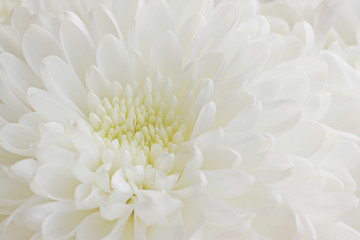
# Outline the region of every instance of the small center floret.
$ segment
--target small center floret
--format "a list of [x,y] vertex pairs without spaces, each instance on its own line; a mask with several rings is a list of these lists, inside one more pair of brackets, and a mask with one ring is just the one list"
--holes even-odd
[[108,144],[114,141],[118,142],[120,146],[129,145],[133,145],[144,152],[145,156],[149,156],[150,151],[153,144],[157,144],[162,147],[162,151],[175,153],[178,145],[184,141],[186,134],[186,127],[181,123],[181,119],[174,110],[165,109],[165,102],[162,101],[158,95],[156,99],[150,94],[141,98],[134,96],[127,97],[123,96],[110,99],[106,97],[102,99],[101,103],[96,106],[96,111],[89,114],[89,120],[94,131],[98,133]]

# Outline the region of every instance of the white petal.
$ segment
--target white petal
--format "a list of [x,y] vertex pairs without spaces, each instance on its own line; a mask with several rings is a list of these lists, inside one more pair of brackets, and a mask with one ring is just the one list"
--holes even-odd
[[[201,16],[197,15],[191,18],[182,26],[177,35],[182,47],[184,60],[186,60],[188,65],[188,61],[192,60],[187,58],[187,57],[192,46],[196,38],[196,37],[199,33],[199,29],[201,25],[202,21],[202,20]],[[194,2],[196,1],[192,1],[192,3]]]
[[[25,228],[25,229],[21,227],[21,225],[16,224],[15,221],[13,221],[3,230],[1,230],[1,240],[5,240],[22,239],[30,239],[33,233],[34,232],[30,230]],[[18,230],[21,229],[20,231]]]
[[28,9],[24,7],[20,7],[20,6],[13,10],[11,22],[11,25],[15,28],[22,32],[26,31],[25,30],[28,26],[30,21],[31,15]]
[[181,176],[179,180],[170,193],[174,197],[180,199],[191,199],[195,197],[195,198],[199,196],[205,191],[206,185],[206,177],[199,171],[192,171],[182,175]]
[[292,173],[292,167],[291,163],[284,155],[276,153],[260,153],[256,155],[251,159],[251,163],[246,165],[250,168],[250,164],[253,164],[254,168],[248,170],[247,172],[255,177],[256,177],[257,181],[261,181],[265,184],[276,182],[282,180],[287,177]]
[[81,183],[83,184],[80,184],[76,187],[74,199],[77,209],[93,209],[98,207],[98,204],[99,196],[101,196],[99,189],[95,187],[91,184]]
[[183,173],[187,171],[191,171],[198,170],[200,169],[203,163],[203,156],[201,151],[195,145],[195,147],[181,151],[175,155],[175,159],[173,172],[179,173]]
[[47,92],[39,89],[34,88],[30,88],[28,91],[27,99],[31,106],[38,112],[44,114],[49,117],[53,120],[63,122],[71,121],[75,121],[80,118],[82,114],[80,114],[62,103],[62,100],[58,97]]
[[21,37],[21,32],[17,31],[17,30],[5,25],[0,28],[0,47],[3,53],[4,52],[8,52],[12,54],[21,59],[24,59],[23,54],[21,50],[22,49],[21,45],[22,35]]
[[19,218],[24,225],[28,228],[35,230],[40,230],[43,223],[46,218],[47,217],[51,214],[60,209],[64,211],[65,211],[71,207],[72,207],[69,203],[59,202],[44,202],[44,200],[40,201],[37,198],[37,200],[25,209],[24,208],[20,214],[19,213]]
[[225,65],[225,57],[223,53],[211,53],[204,55],[199,61],[199,78],[208,78],[213,79],[215,83],[220,82],[222,78],[222,76],[221,75]]
[[17,162],[18,161],[24,158],[23,157],[23,156],[16,154],[10,152],[6,150],[1,147],[0,148],[0,164],[2,164],[4,166],[10,165]]
[[242,131],[250,130],[256,123],[258,118],[260,117],[261,111],[261,105],[257,104],[258,105],[251,105],[246,107],[238,114],[225,126],[224,130],[231,133]]
[[114,227],[115,223],[114,221],[107,221],[105,220],[101,217],[99,212],[95,212],[84,219],[80,225],[76,235],[76,239],[81,240],[97,240],[102,239],[110,233]]
[[[130,193],[132,196],[132,190],[129,184],[125,179],[125,177],[122,169],[118,169],[113,175],[111,179],[111,187],[121,193],[124,193],[124,195],[128,195]],[[129,198],[125,199],[126,200]]]
[[207,190],[212,194],[221,198],[230,198],[240,196],[250,188],[252,183],[252,178],[239,170],[226,169],[224,170],[219,170],[203,171],[208,181]]
[[73,175],[70,168],[62,165],[52,164],[46,164],[39,167],[32,184],[32,189],[36,191],[39,195],[43,196],[48,197],[55,200],[65,200],[74,199],[75,188],[79,183],[77,179]]
[[230,226],[236,223],[242,218],[241,214],[234,209],[233,209],[228,205],[221,202],[210,197],[204,196],[204,197],[195,201],[199,201],[198,202],[199,207],[204,215],[205,223],[215,226],[219,227],[223,227]]
[[233,168],[239,165],[241,160],[241,155],[232,149],[226,146],[219,145],[217,146],[210,146],[206,148],[201,148],[201,150],[204,156],[204,161],[202,167],[201,165],[201,169],[206,170],[215,170],[220,169]]
[[194,125],[194,129],[193,127],[190,139],[193,139],[199,136],[210,129],[212,125],[215,118],[216,112],[216,106],[214,102],[209,102],[202,107],[197,117],[196,123]]
[[[331,96],[331,100],[329,108],[326,112],[321,121],[333,128],[339,129],[347,131],[354,132],[358,131],[359,127],[360,118],[359,111],[359,100],[357,97],[357,91],[353,92],[348,88],[334,87],[330,89]],[[348,117],[342,117],[346,115]],[[353,84],[351,82],[350,86]]]
[[292,127],[296,125],[296,123],[300,120],[301,114],[300,108],[297,102],[288,100],[279,101],[271,102],[263,104],[263,109],[262,114],[257,123],[256,128],[257,129],[262,132],[269,132],[274,134],[279,133],[283,133]]
[[135,194],[139,197],[135,204],[134,211],[135,216],[137,217],[147,226],[155,224],[167,224],[167,216],[171,215],[181,207],[182,203],[177,199],[173,198],[167,194],[162,192],[147,190],[141,190]]
[[[24,101],[24,97],[28,88],[32,86],[33,87],[43,88],[43,85],[38,77],[30,68],[27,64],[20,59],[13,55],[8,53],[2,53],[0,56],[0,62],[2,66],[8,74],[12,81],[7,83],[8,86],[12,88],[14,92],[18,97]],[[5,80],[8,78],[4,78]]]
[[59,211],[52,214],[46,218],[42,225],[42,233],[44,238],[51,239],[66,240],[73,236],[77,230],[78,226],[86,216],[90,214],[90,212],[84,211]]
[[110,87],[110,83],[108,80],[98,68],[94,66],[91,66],[88,70],[86,74],[86,82],[87,90],[95,93],[100,99],[105,97],[109,97],[109,95],[111,95]]
[[94,31],[96,38],[99,36],[103,36],[106,34],[110,34],[119,38],[123,40],[122,35],[117,23],[116,19],[112,12],[106,7],[103,5],[98,5],[92,9],[91,10],[89,16],[90,17],[91,27],[94,27]]
[[[250,105],[255,103],[255,97],[241,90],[235,90],[234,92],[234,87],[230,85],[230,89],[226,91],[223,91],[222,95],[215,100],[217,112],[215,121],[214,126],[224,126],[230,122],[236,116],[246,107]],[[262,106],[258,106],[259,108]]]
[[122,42],[116,38],[112,35],[106,34],[100,41],[98,45],[97,52],[97,63],[99,67],[110,81],[117,81],[125,85],[130,82],[134,79],[134,74],[133,65],[131,61],[130,57],[124,42]]
[[44,141],[40,141],[42,142],[39,144],[43,146],[37,148],[36,156],[36,160],[40,162],[38,163],[44,164],[49,163],[60,164],[65,166],[71,164],[75,157],[75,153],[63,147],[56,144],[52,146],[52,143],[55,143],[59,140],[55,138],[59,137],[59,135],[56,135],[54,132],[50,132]]
[[[335,133],[330,129],[323,126],[319,124],[309,122],[305,122],[300,124],[292,131],[280,138],[275,142],[274,150],[279,151],[285,153],[289,153],[305,157],[315,157],[316,155],[327,154],[334,145],[336,138]],[[311,141],[308,140],[311,139]]]
[[199,87],[199,92],[194,94],[196,96],[197,96],[194,103],[192,108],[195,113],[199,112],[204,105],[211,100],[214,93],[214,84],[212,80],[210,79],[205,79],[201,85]]
[[349,192],[355,192],[356,190],[356,182],[346,167],[341,163],[337,164],[332,164],[330,163],[323,167],[330,172],[329,173],[333,175],[340,183],[341,186],[340,189],[335,189],[338,190]]
[[[95,64],[95,47],[84,24],[78,19],[71,15],[74,19],[70,19],[73,20],[62,24],[61,29],[61,38],[64,48],[73,68],[77,74],[80,79],[84,82],[85,76],[86,71],[89,66]],[[80,24],[76,22],[82,23]]]
[[184,239],[183,237],[184,233],[181,225],[177,222],[176,222],[172,224],[160,225],[153,225],[151,226],[146,229],[146,235],[147,239],[166,239],[179,240]]
[[[261,217],[255,218],[252,222],[257,232],[263,235],[268,236],[273,239],[284,240],[292,239],[296,239],[299,233],[301,228],[298,217],[296,213],[293,208],[288,203],[284,201],[280,206],[270,213],[262,215]],[[282,231],[285,227],[286,231]],[[276,221],[273,220],[276,219]]]
[[337,11],[342,1],[338,0],[334,0],[336,1],[326,2],[321,2],[317,8],[317,13],[318,11],[317,18],[313,21],[315,21],[314,26],[314,30],[316,33],[316,40],[315,45],[318,49],[322,48],[325,41],[330,28],[331,27]]
[[57,40],[49,32],[42,28],[36,25],[31,25],[24,34],[22,41],[22,45],[25,58],[32,69],[35,73],[40,74],[40,65],[44,58],[50,55],[55,55],[64,58],[63,52]]
[[31,19],[31,24],[42,27],[45,30],[52,34],[55,38],[55,39],[59,39],[60,21],[57,17],[50,13],[45,11],[41,11],[43,12],[39,12],[32,14]]
[[240,27],[240,31],[243,32],[244,32],[251,36],[249,37],[252,39],[269,33],[270,31],[268,21],[266,17],[257,15],[252,17],[248,16],[249,17]]
[[196,59],[201,56],[201,54],[214,45],[229,31],[239,16],[238,10],[232,6],[227,7],[219,8],[203,30],[197,41],[194,44],[191,52],[189,58],[192,59]]
[[340,192],[326,192],[312,195],[304,196],[298,196],[297,200],[304,208],[307,213],[314,223],[327,223],[334,222],[338,221],[351,214],[355,210],[358,205],[359,200],[356,197],[356,196],[350,193]]
[[192,206],[189,203],[182,208],[182,216],[185,232],[185,236],[188,237],[192,235],[201,228],[201,227],[204,223],[204,216],[201,211],[197,208]]
[[19,161],[11,165],[10,169],[12,172],[14,174],[20,178],[27,182],[31,182],[30,181],[34,175],[39,165],[39,164],[36,160],[32,159],[25,159],[20,161]]
[[175,35],[171,32],[167,32],[154,41],[154,43],[151,49],[151,62],[153,67],[155,71],[159,71],[162,75],[166,77],[168,76],[173,78],[178,76],[182,68],[182,50],[179,42]]
[[241,153],[242,159],[245,162],[251,162],[252,159],[248,157],[251,156],[255,153],[266,151],[270,150],[275,140],[274,139],[270,134],[263,134],[245,133],[242,133],[235,135],[232,140],[234,145],[235,144],[237,145],[233,148],[240,153]]
[[45,58],[41,67],[41,74],[44,84],[49,91],[55,94],[64,99],[67,105],[72,106],[76,106],[84,113],[88,113],[87,97],[87,93],[81,81],[67,64],[60,58],[56,56],[50,56]]
[[128,180],[129,181],[139,186],[140,185],[142,185],[144,180],[144,166],[142,165],[132,166],[131,164],[131,166],[125,169],[125,175]]
[[293,29],[293,33],[294,33],[302,39],[304,43],[304,52],[308,52],[309,51],[313,48],[315,40],[315,34],[313,29],[311,25],[308,23],[304,21],[296,24],[295,25]]
[[262,43],[254,43],[247,47],[246,47],[244,51],[240,50],[239,55],[235,57],[235,58],[226,71],[226,77],[230,79],[236,77],[240,75],[244,77],[249,75],[259,70],[264,64],[267,59],[268,53],[268,49],[266,44]]
[[89,123],[82,119],[80,119],[74,123],[71,128],[71,139],[73,144],[78,151],[81,151],[85,149],[94,149],[94,150],[98,148],[98,146],[93,138],[92,130],[90,128]]
[[32,156],[32,148],[38,138],[38,133],[31,128],[24,125],[20,124],[11,123],[4,126],[0,131],[0,143],[2,147],[11,152],[23,155]]
[[100,202],[100,214],[102,218],[106,220],[111,221],[119,219],[124,220],[128,218],[131,215],[133,211],[133,207],[130,205],[123,203],[119,203],[115,202],[111,203],[107,202]]
[[174,22],[173,15],[166,1],[158,1],[151,1],[144,7],[136,14],[137,26],[136,30],[137,36],[138,41],[143,54],[146,54],[144,59],[148,59],[148,55],[152,46],[153,40],[167,31],[174,32]]
[[15,180],[10,178],[11,177],[0,176],[0,189],[1,187],[0,196],[0,202],[2,206],[6,206],[17,205],[22,202],[26,199],[30,198],[33,194],[26,183]]
[[317,229],[319,237],[323,238],[324,239],[329,239],[333,238],[337,239],[356,240],[360,238],[360,233],[354,229],[349,225],[346,224],[342,222],[337,222],[339,223],[334,224],[329,227],[329,226],[325,224],[318,228]]
[[271,189],[263,186],[255,186],[250,189],[245,194],[238,198],[231,200],[231,204],[236,207],[253,213],[260,216],[260,219],[263,215],[267,215],[272,212],[281,204],[282,200],[282,196],[278,193]]
[[187,0],[179,2],[175,1],[169,2],[169,4],[173,11],[174,16],[175,14],[177,24],[182,25],[190,18],[197,14],[203,14],[204,9],[202,9],[203,3],[201,0]]
[[110,181],[109,170],[111,169],[112,163],[110,162],[103,164],[98,167],[95,173],[95,177],[96,185],[102,190],[107,193],[109,193],[111,192],[110,185]]
[[159,170],[165,173],[165,174],[169,174],[172,169],[173,169],[175,160],[175,155],[164,152],[165,153],[161,153],[159,157],[157,157],[154,161],[154,167]]
[[130,28],[139,3],[139,1],[131,1],[131,2],[124,0],[119,0],[114,2],[113,6],[113,10],[116,20],[117,18],[117,23],[121,29],[121,31],[123,34],[125,39],[127,39],[126,35],[127,36]]
[[[21,116],[26,113],[30,112],[29,108],[17,97],[15,95],[1,80],[0,83],[0,99],[2,102],[0,105],[0,111],[1,117],[10,122],[15,122],[19,120],[20,116]],[[3,78],[8,77],[3,75],[2,75]]]

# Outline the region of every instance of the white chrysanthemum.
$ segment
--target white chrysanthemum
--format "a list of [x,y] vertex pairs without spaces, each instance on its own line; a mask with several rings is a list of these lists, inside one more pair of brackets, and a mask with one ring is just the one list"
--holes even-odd
[[[360,152],[355,139],[323,123],[333,97],[328,82],[334,77],[328,69],[329,63],[318,56],[319,46],[325,42],[324,35],[318,36],[310,23],[303,21],[291,23],[280,15],[279,19],[289,25],[285,33],[273,30],[271,17],[261,15],[262,3],[253,0],[239,1],[182,0],[96,1],[65,0],[61,2],[28,0],[25,7],[14,10],[11,26],[0,27],[1,72],[0,91],[0,190],[0,239],[62,240],[173,239],[193,240],[204,239],[287,240],[292,239],[359,239],[359,233],[342,221],[358,206],[355,181],[349,170],[359,164]],[[323,3],[324,10],[315,14],[316,19],[326,19],[332,6]]]

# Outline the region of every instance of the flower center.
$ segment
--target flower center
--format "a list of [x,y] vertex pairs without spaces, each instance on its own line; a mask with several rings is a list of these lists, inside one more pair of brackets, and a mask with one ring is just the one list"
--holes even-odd
[[[159,145],[164,152],[174,153],[179,145],[185,140],[187,128],[182,123],[182,118],[176,114],[176,109],[170,109],[166,103],[159,94],[140,94],[136,96],[132,94],[125,94],[133,91],[125,89],[125,93],[110,99],[106,97],[102,99],[100,103],[95,108],[96,110],[89,115],[89,120],[93,130],[103,138],[106,144],[114,142],[120,146],[136,147],[138,150],[142,150],[147,158],[150,158],[151,149],[154,144]],[[127,88],[131,88],[129,85]]]

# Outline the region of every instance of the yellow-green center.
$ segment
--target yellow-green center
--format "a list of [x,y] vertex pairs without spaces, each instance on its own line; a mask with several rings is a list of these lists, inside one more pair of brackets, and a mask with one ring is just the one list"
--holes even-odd
[[182,123],[181,117],[177,115],[174,110],[165,109],[165,103],[158,94],[157,96],[148,95],[142,98],[134,96],[126,97],[115,97],[110,100],[106,97],[102,99],[101,104],[98,104],[95,111],[89,115],[89,120],[94,131],[98,133],[105,141],[108,144],[114,141],[118,142],[119,146],[132,145],[143,152],[148,157],[153,144],[157,144],[166,152],[175,152],[178,145],[185,141],[187,128]]

